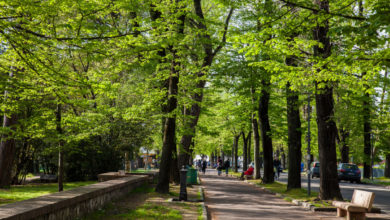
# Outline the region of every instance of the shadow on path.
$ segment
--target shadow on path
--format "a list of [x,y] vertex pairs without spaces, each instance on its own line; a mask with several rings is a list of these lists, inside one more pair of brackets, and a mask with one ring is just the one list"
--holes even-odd
[[212,173],[208,173],[208,174],[200,176],[202,184],[205,190],[205,202],[210,214],[211,219],[220,219],[224,220],[233,219],[287,219],[285,220],[294,219],[320,219],[320,217],[326,217],[335,216],[335,213],[314,213],[294,205],[267,192],[257,187],[230,177],[218,176]]

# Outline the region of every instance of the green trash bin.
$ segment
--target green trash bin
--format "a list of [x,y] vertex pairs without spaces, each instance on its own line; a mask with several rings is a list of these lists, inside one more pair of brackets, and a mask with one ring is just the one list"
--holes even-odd
[[187,177],[186,179],[187,185],[197,184],[197,172],[198,172],[195,168],[189,167],[187,169]]

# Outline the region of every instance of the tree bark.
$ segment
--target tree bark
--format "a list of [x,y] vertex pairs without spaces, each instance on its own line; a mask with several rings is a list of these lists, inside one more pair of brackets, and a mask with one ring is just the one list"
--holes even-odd
[[390,154],[386,154],[385,170],[385,177],[390,178]]
[[366,178],[370,178],[371,174],[371,152],[372,148],[371,143],[371,129],[370,108],[370,95],[366,92],[365,95],[363,103],[363,120],[364,140],[364,164],[363,177]]
[[[288,180],[287,189],[301,188],[301,175],[300,170],[302,158],[302,154],[301,150],[302,146],[301,139],[302,134],[301,133],[301,124],[299,110],[299,99],[298,94],[290,89],[290,85],[289,82],[286,86],[287,106],[287,111],[288,133],[288,149],[289,165]],[[288,60],[287,64],[290,62]]]
[[242,166],[243,171],[246,171],[248,168],[248,152],[247,154],[248,148],[248,140],[249,142],[251,132],[249,130],[247,137],[245,137],[245,134],[242,130],[242,134],[241,132],[243,139],[243,168]]
[[[261,178],[260,167],[261,169],[260,160],[260,138],[259,133],[258,122],[256,118],[256,113],[252,113],[252,127],[254,142],[254,177],[255,179],[259,179]],[[255,92],[255,90],[252,86],[251,90],[252,100],[252,104],[254,104],[255,100],[255,96],[254,98]]]
[[[166,111],[168,115],[165,120],[164,127],[163,140],[162,153],[160,165],[158,182],[156,186],[156,192],[163,193],[169,193],[169,184],[171,176],[171,171],[178,173],[173,177],[175,178],[179,175],[178,162],[173,160],[177,158],[176,137],[176,114],[173,113],[177,107],[178,84],[179,82],[179,72],[180,65],[178,53],[175,48],[171,45],[169,49],[172,53],[172,60],[170,74],[168,80],[167,87],[168,85],[167,92],[168,91]],[[179,22],[176,30],[179,35],[184,35],[184,23],[186,15],[183,14],[178,17]],[[152,11],[155,19],[161,17],[161,13],[158,11]]]
[[178,64],[174,59],[171,69],[169,80],[168,98],[167,111],[170,115],[166,118],[164,126],[164,132],[162,152],[161,160],[160,165],[158,182],[156,186],[156,192],[163,193],[169,193],[169,186],[171,166],[172,157],[173,151],[176,146],[176,116],[173,112],[177,106],[177,100],[176,96],[178,93],[178,81],[179,83],[178,72],[176,68]]
[[247,152],[247,162],[248,166],[250,164],[252,160],[251,159],[251,152],[252,136],[252,131],[250,131],[248,135],[249,135],[248,139]]
[[[316,96],[315,94],[316,102],[317,123],[318,131],[318,140],[320,163],[320,199],[325,200],[333,199],[342,200],[342,196],[340,190],[338,182],[337,167],[336,144],[335,142],[337,133],[336,129],[336,125],[333,118],[334,112],[333,87],[327,82],[316,82]],[[329,26],[327,19],[320,24],[318,23],[313,32],[313,39],[322,44],[322,48],[318,45],[314,46],[314,56],[325,59],[331,55],[331,44],[328,36]],[[328,0],[316,0],[316,4],[318,5],[320,11],[329,11],[329,4]],[[319,88],[318,84],[326,84]]]
[[347,141],[348,136],[349,138],[349,133],[346,129],[342,128],[340,128],[340,141],[342,146],[341,147],[341,162],[344,163],[349,163],[349,147]]
[[179,167],[178,164],[178,155],[177,150],[176,137],[175,139],[175,143],[172,149],[172,156],[171,169],[170,181],[176,184],[180,184],[180,169],[183,167]]
[[268,115],[270,95],[269,91],[270,87],[270,83],[269,80],[262,79],[261,84],[262,84],[261,95],[259,105],[259,119],[261,135],[262,144],[264,157],[264,170],[263,183],[270,183],[274,182],[273,156],[272,140],[271,135],[271,130],[269,122],[269,115]]
[[[3,133],[1,137],[0,146],[0,188],[9,188],[12,180],[12,168],[14,160],[15,148],[15,141],[11,134],[12,133]],[[15,114],[14,114],[9,117],[4,113],[3,124],[3,128],[11,128],[12,132],[16,131],[15,125],[17,124],[17,118]],[[7,89],[4,92],[4,99],[7,99],[8,93]],[[11,71],[9,75],[11,79],[14,73]]]
[[63,131],[61,122],[62,118],[62,113],[61,104],[57,104],[56,117],[56,127],[57,133],[59,137],[58,143],[59,145],[58,164],[58,190],[59,192],[63,191],[63,178],[64,174],[63,163],[63,142],[62,137]]
[[235,135],[234,140],[234,148],[233,146],[234,152],[234,158],[231,159],[234,159],[234,172],[238,172],[238,145],[239,139],[241,135],[242,134],[237,134],[239,135]]

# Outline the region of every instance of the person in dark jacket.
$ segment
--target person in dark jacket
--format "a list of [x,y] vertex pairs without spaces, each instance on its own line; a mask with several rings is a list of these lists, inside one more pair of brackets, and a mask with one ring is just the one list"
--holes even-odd
[[217,166],[218,176],[220,176],[223,168],[223,162],[221,158],[222,157],[218,157],[217,163],[218,165]]
[[224,165],[226,176],[228,176],[228,173],[230,165],[230,161],[228,158],[224,163]]
[[280,160],[276,157],[273,162],[273,163],[275,170],[275,175],[276,179],[279,179],[280,175],[281,168],[281,164]]
[[203,174],[205,174],[207,166],[207,162],[205,158],[202,163],[202,170]]

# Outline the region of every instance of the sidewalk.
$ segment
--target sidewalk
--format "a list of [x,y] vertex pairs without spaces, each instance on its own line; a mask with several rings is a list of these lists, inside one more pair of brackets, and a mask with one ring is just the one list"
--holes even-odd
[[[205,204],[208,209],[209,219],[216,220],[221,220],[238,219],[242,220],[247,219],[262,219],[266,220],[270,219],[301,220],[305,219],[309,220],[332,219],[338,219],[335,212],[312,212],[288,202],[257,187],[231,177],[225,177],[224,174],[220,176],[216,175],[216,172],[211,171],[204,175],[200,175],[201,183],[204,188],[205,196]],[[382,219],[380,218],[367,218],[370,219]]]

